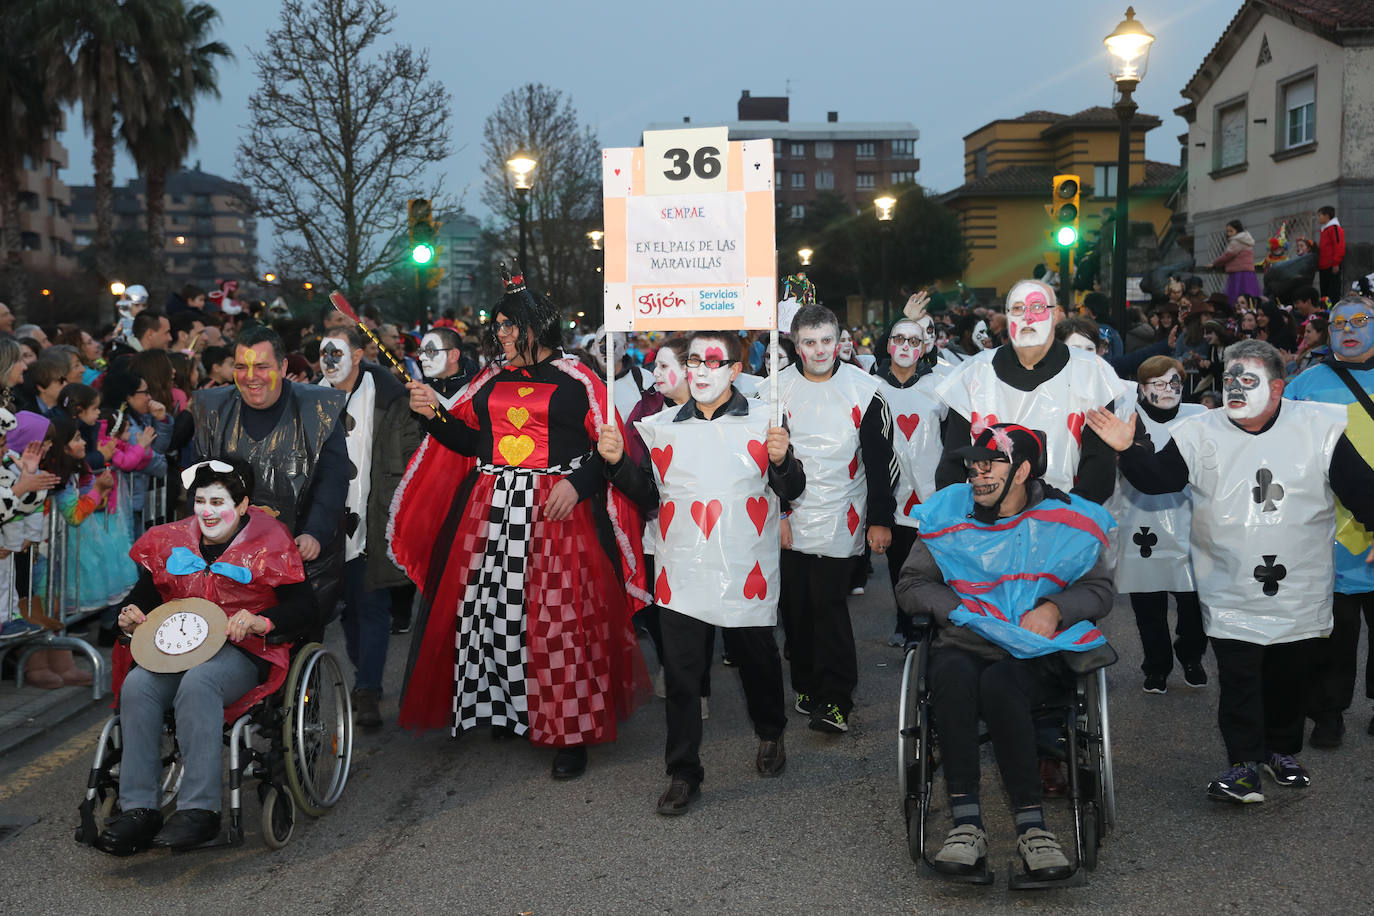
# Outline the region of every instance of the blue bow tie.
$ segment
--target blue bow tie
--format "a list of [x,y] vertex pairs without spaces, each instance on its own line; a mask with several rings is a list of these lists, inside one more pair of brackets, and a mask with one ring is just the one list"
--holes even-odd
[[178,546],[174,548],[166,563],[166,571],[173,575],[188,575],[208,569],[213,572],[243,584],[251,583],[252,573],[248,568],[222,562],[207,564],[204,559],[187,548]]

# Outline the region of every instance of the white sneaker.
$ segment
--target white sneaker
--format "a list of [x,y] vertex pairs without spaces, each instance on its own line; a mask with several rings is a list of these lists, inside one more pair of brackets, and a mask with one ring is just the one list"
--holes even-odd
[[700,700],[701,720],[705,720],[709,719],[709,702],[707,697],[701,697]]
[[653,685],[654,695],[659,698],[666,698],[666,687],[664,670],[661,668],[653,677]]
[[857,586],[852,588],[849,594],[852,596],[861,596],[865,594],[865,586]]
[[938,871],[950,874],[967,874],[979,870],[979,862],[985,862],[987,851],[987,839],[984,829],[968,824],[953,827],[949,833],[942,847],[931,862]]

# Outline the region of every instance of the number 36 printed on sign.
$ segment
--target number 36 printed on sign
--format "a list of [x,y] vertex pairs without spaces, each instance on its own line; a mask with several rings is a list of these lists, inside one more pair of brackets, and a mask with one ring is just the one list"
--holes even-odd
[[645,193],[651,196],[672,194],[677,195],[702,192],[725,192],[728,188],[727,159],[725,152],[728,148],[728,130],[724,127],[661,131],[648,131],[644,133]]

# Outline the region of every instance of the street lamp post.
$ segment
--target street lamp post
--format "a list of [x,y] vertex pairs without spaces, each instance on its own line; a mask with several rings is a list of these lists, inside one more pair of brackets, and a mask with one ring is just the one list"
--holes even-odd
[[881,225],[880,251],[881,273],[881,280],[883,291],[883,328],[889,327],[890,319],[890,296],[887,253],[889,228],[888,224],[892,221],[896,202],[895,198],[890,195],[885,195],[875,199],[874,203],[877,210],[877,218]]
[[528,197],[532,184],[532,174],[538,162],[526,152],[518,151],[506,163],[514,177],[519,230],[519,249],[520,269],[521,273],[528,273],[526,258],[527,236]]
[[1111,61],[1109,73],[1121,96],[1114,107],[1120,123],[1116,187],[1116,201],[1112,266],[1112,322],[1120,333],[1126,328],[1126,303],[1127,253],[1129,234],[1128,190],[1130,183],[1130,158],[1131,124],[1138,107],[1131,96],[1146,73],[1150,47],[1155,38],[1135,19],[1134,7],[1128,7],[1126,17],[1104,41]]
[[814,252],[811,248],[800,248],[797,253],[800,265],[804,267],[811,265],[812,259]]

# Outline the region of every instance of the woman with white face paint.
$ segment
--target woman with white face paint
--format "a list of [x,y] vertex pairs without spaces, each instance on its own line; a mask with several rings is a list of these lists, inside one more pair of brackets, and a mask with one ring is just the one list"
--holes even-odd
[[[120,814],[95,840],[97,849],[123,857],[154,846],[189,848],[217,837],[220,829],[222,732],[226,714],[233,719],[284,684],[290,660],[286,643],[267,643],[268,633],[301,634],[315,625],[314,597],[305,580],[302,560],[288,528],[267,513],[249,507],[254,475],[246,463],[212,460],[188,467],[182,474],[193,514],[186,519],[152,528],[135,543],[131,556],[140,568],[139,578],[117,618],[125,638],[117,648],[113,666],[123,744],[119,790]],[[224,610],[228,640],[213,657],[182,673],[154,673],[131,665],[127,641],[153,608],[167,601],[193,597],[206,599]],[[164,825],[161,810],[161,746],[164,716],[175,712],[177,742],[185,765],[175,812]]]
[[[1129,594],[1143,650],[1144,692],[1164,695],[1176,655],[1187,687],[1202,688],[1209,682],[1201,660],[1207,648],[1189,548],[1191,501],[1189,491],[1159,495],[1144,495],[1123,477],[1109,506],[1119,525],[1114,533],[1117,558],[1115,575],[1117,592]],[[1144,360],[1138,371],[1138,419],[1156,449],[1164,448],[1171,439],[1171,430],[1187,419],[1207,412],[1201,405],[1181,403],[1185,375],[1181,363],[1171,357],[1161,355]],[[1176,637],[1171,646],[1168,622],[1168,595],[1172,592],[1176,605]]]
[[1172,441],[1156,452],[1145,437],[1136,442],[1132,427],[1104,411],[1092,411],[1087,421],[1106,443],[1120,452],[1121,473],[1142,493],[1163,494],[1191,487],[1192,515],[1190,542],[1204,624],[1216,659],[1220,689],[1218,719],[1230,766],[1208,785],[1209,798],[1238,803],[1262,802],[1261,765],[1278,787],[1305,787],[1312,780],[1295,756],[1302,750],[1313,665],[1333,627],[1331,585],[1335,576],[1330,545],[1337,529],[1336,498],[1364,528],[1374,527],[1374,473],[1345,433],[1348,411],[1339,407],[1283,399],[1282,359],[1275,347],[1257,340],[1234,343],[1225,353],[1223,408],[1186,420],[1172,429]]

